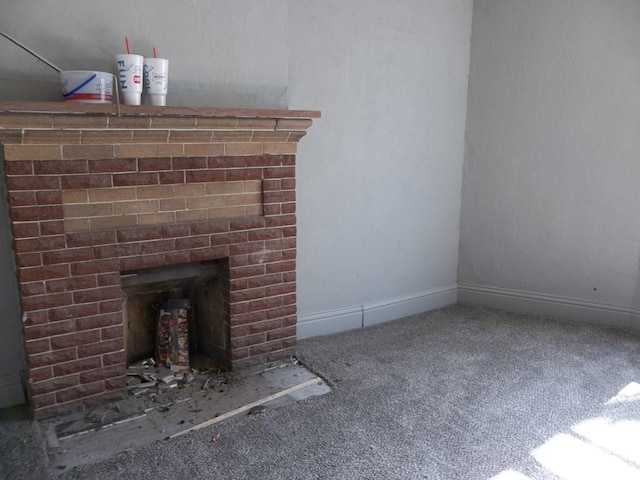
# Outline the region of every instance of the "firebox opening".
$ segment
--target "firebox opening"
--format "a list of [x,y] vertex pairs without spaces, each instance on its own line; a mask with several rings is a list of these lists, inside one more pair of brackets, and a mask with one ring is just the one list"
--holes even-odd
[[192,363],[199,357],[203,356],[221,366],[226,366],[227,339],[225,332],[225,316],[221,267],[221,261],[213,261],[160,267],[133,271],[121,272],[121,285],[126,299],[123,307],[125,327],[125,345],[128,365],[150,358],[159,359],[157,347],[158,325],[161,310],[171,304],[175,305],[177,300],[184,300],[188,304],[187,317],[188,355]]

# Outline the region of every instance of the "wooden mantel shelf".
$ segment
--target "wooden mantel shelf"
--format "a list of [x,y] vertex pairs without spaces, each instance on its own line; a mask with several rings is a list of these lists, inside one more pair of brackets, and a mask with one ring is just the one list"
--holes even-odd
[[5,100],[0,100],[0,113],[46,113],[108,115],[141,116],[171,116],[224,118],[225,117],[247,118],[290,119],[305,119],[318,118],[322,115],[320,111],[306,110],[271,109],[231,108],[223,107],[158,106],[143,105],[139,106],[133,106],[110,104],[92,104],[72,102],[40,102]]

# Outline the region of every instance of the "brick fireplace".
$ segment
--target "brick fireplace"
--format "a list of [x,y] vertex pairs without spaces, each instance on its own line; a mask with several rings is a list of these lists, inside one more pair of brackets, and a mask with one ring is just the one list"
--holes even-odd
[[170,107],[137,107],[73,104],[0,101],[0,136],[24,332],[30,406],[38,419],[74,408],[81,404],[122,397],[126,389],[127,343],[135,333],[127,331],[131,313],[125,314],[126,295],[122,280],[172,267],[176,273],[194,268],[215,269],[220,297],[216,314],[209,312],[202,317],[217,316],[216,327],[200,327],[197,331],[210,332],[217,360],[232,369],[291,356],[296,344],[296,235],[295,168],[297,143],[320,112],[308,111]]

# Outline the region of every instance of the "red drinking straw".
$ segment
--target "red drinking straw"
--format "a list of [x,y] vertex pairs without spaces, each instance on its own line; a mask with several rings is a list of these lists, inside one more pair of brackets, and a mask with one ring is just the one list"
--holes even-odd
[[130,48],[128,38],[129,37],[125,36],[125,41],[127,54],[130,54]]
[[155,45],[153,48],[153,54],[154,58],[157,58],[157,51]]

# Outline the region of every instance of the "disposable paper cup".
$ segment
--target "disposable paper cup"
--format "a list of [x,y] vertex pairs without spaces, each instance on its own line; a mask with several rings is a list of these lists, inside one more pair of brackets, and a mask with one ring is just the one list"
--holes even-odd
[[141,105],[141,96],[143,88],[143,71],[144,57],[140,55],[130,54],[121,54],[116,56],[117,76],[120,89],[123,95],[125,105]]
[[166,105],[166,98],[168,87],[168,59],[160,58],[144,58],[144,81],[145,89],[151,105],[158,105],[162,106]]

